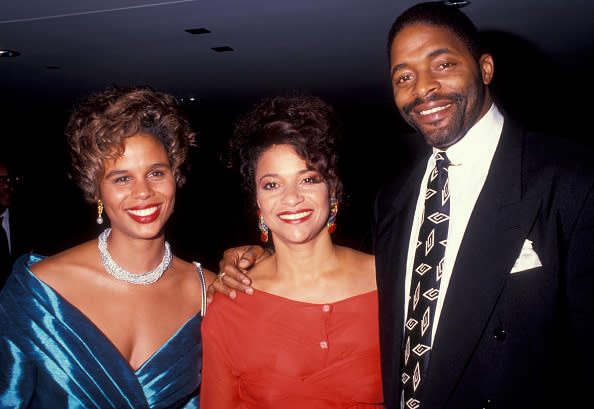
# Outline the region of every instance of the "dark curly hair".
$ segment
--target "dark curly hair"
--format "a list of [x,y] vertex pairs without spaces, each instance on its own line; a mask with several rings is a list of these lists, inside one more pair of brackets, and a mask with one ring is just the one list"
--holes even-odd
[[447,29],[454,33],[466,46],[470,53],[477,62],[483,52],[481,48],[479,34],[476,27],[468,17],[464,13],[454,6],[448,5],[441,1],[416,4],[405,11],[395,20],[388,35],[387,49],[389,59],[391,56],[391,49],[396,35],[404,28],[411,25],[421,23],[443,28]]
[[233,137],[230,142],[230,147],[234,164],[238,162],[244,190],[254,198],[256,194],[255,175],[257,162],[261,154],[272,145],[283,144],[290,144],[300,156],[304,158],[309,168],[320,173],[328,185],[330,191],[339,201],[342,199],[343,187],[338,170],[338,157],[336,145],[341,133],[342,126],[333,108],[318,97],[298,95],[300,96],[282,96],[264,99],[259,102],[235,124]]
[[124,153],[124,140],[141,132],[153,136],[161,142],[167,154],[178,188],[184,185],[188,168],[188,151],[195,141],[195,135],[192,131],[188,122],[181,113],[178,103],[174,97],[145,86],[131,87],[122,87],[112,86],[101,92],[88,97],[74,109],[69,119],[66,130],[72,168],[70,176],[82,190],[86,200],[92,203],[97,199],[106,161],[119,157]]

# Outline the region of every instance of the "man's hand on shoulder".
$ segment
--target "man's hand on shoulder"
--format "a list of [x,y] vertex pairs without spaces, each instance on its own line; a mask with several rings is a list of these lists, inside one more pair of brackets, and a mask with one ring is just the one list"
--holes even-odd
[[207,293],[207,303],[210,304],[213,300],[215,292],[223,294],[232,299],[236,298],[236,291],[240,291],[250,295],[254,294],[251,285],[251,280],[246,273],[252,266],[269,257],[271,253],[262,247],[257,245],[248,245],[229,249],[224,252],[222,260],[219,263],[219,273],[214,281],[209,287]]

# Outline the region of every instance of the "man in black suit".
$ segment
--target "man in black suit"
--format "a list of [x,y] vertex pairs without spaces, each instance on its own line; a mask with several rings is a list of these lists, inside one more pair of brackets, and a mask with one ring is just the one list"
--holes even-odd
[[9,273],[12,259],[11,254],[12,247],[11,244],[10,226],[11,222],[9,213],[9,209],[12,204],[14,191],[13,180],[8,168],[4,163],[0,162],[0,289],[1,289]]
[[[481,52],[475,27],[461,11],[438,3],[423,3],[406,10],[394,23],[389,38],[391,74],[396,104],[403,118],[422,135],[434,151],[407,174],[386,185],[377,197],[375,212],[375,246],[380,316],[380,335],[385,402],[387,407],[396,408],[402,400],[405,407],[438,408],[495,407],[503,408],[554,407],[592,407],[593,351],[588,346],[594,335],[594,244],[594,174],[590,155],[565,141],[528,132],[501,113],[492,102],[488,87],[496,69],[491,55]],[[435,317],[429,363],[421,382],[424,388],[420,398],[403,398],[405,333],[410,286],[417,272],[414,256],[428,182],[438,152],[445,152],[451,162],[449,167],[450,221]]]
[[[432,150],[415,166],[383,187],[376,200],[374,234],[380,318],[380,340],[385,404],[387,408],[490,408],[594,407],[594,350],[589,346],[594,336],[594,172],[591,151],[572,146],[569,142],[528,132],[505,115],[494,105],[488,87],[496,70],[492,55],[482,52],[474,24],[461,11],[438,2],[415,5],[396,19],[389,36],[390,63],[395,102],[402,116],[425,140]],[[416,258],[417,246],[427,250],[430,240],[419,239],[421,227],[431,215],[424,215],[424,200],[435,193],[427,186],[437,173],[437,162],[447,155],[447,181],[440,191],[449,203],[448,213],[438,221],[448,220],[447,238],[430,247],[443,249],[443,258],[428,272]],[[242,253],[228,249],[223,266],[225,284],[232,284],[232,278],[244,279],[230,263]],[[409,314],[425,294],[433,303],[421,326]],[[428,344],[419,349],[411,347],[409,333],[422,327],[430,335]],[[423,275],[432,275],[437,286],[419,296],[415,286]],[[425,369],[407,369],[406,364],[413,354],[422,361]],[[254,251],[244,255],[243,267],[261,253]]]
[[20,187],[20,178],[14,174],[12,167],[0,159],[0,271],[0,289],[2,288],[11,271],[12,265],[19,256],[25,253],[32,252],[30,245],[31,239],[31,231],[36,232],[36,230],[29,228],[30,223],[28,222],[27,213],[22,211],[22,206],[23,202],[18,202]]

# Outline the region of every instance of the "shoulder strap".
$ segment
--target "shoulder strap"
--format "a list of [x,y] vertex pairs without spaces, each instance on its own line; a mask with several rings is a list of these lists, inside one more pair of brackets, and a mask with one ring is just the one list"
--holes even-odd
[[206,306],[206,286],[204,277],[203,270],[200,263],[199,263],[195,261],[193,263],[197,270],[199,275],[201,286],[201,294],[202,298],[201,303],[201,318],[202,316],[203,318],[206,311],[207,304]]

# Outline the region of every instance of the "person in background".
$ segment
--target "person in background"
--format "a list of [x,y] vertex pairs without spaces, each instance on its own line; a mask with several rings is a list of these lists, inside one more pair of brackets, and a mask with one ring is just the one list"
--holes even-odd
[[199,408],[201,348],[200,335],[201,317],[205,310],[205,288],[215,276],[197,263],[192,264],[175,257],[164,237],[163,229],[174,208],[177,189],[184,184],[189,148],[194,142],[194,134],[179,110],[174,98],[146,87],[124,88],[113,87],[89,97],[75,109],[69,120],[67,132],[72,161],[72,175],[88,201],[97,205],[97,221],[100,225],[109,217],[110,226],[95,239],[48,258],[32,254],[19,257],[0,297],[0,408]]
[[10,173],[6,164],[0,161],[0,289],[2,288],[9,274],[12,263],[12,249],[14,246],[11,240],[11,222],[9,210],[13,203],[14,187],[13,177]]
[[[374,233],[379,307],[381,356],[385,403],[387,408],[469,408],[594,407],[594,350],[588,347],[594,337],[594,171],[591,149],[555,137],[531,132],[502,112],[494,104],[488,87],[496,71],[492,56],[481,48],[477,29],[464,13],[442,1],[414,5],[395,20],[387,39],[395,103],[401,115],[426,141],[431,150],[407,173],[401,174],[382,188],[376,200]],[[228,250],[221,266],[227,285],[244,292],[249,279],[236,268],[247,268],[264,251],[253,247]],[[229,294],[218,282],[216,289]]]
[[337,119],[331,107],[317,97],[271,97],[260,102],[236,125],[232,147],[238,159],[244,186],[258,208],[257,213],[263,241],[272,241],[275,254],[256,266],[251,273],[255,290],[251,298],[240,293],[235,301],[221,296],[211,306],[202,326],[204,350],[203,380],[201,402],[203,409],[270,408],[356,408],[381,407],[383,403],[380,372],[376,288],[373,256],[333,244],[331,237],[342,193],[342,184],[338,175],[336,147]]

